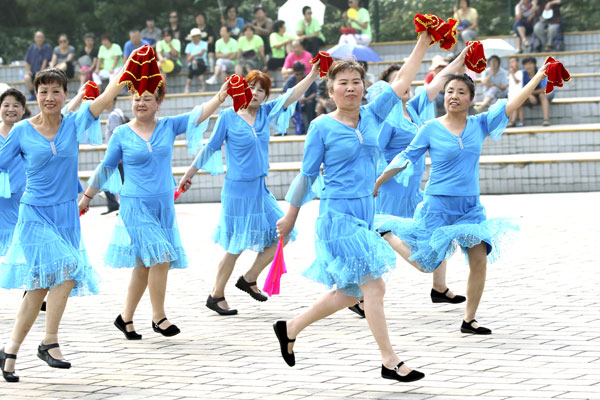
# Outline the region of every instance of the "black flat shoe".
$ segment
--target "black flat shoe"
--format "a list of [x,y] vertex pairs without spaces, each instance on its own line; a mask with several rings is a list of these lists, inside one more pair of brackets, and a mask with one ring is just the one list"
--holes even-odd
[[134,321],[124,322],[120,313],[116,319],[115,318],[114,324],[120,331],[124,333],[125,337],[129,340],[141,340],[143,336],[134,331],[128,331],[126,330],[126,326],[132,324],[133,322]]
[[478,328],[475,328],[471,325],[475,322],[478,322],[474,319],[469,322],[463,321],[460,329],[462,333],[476,334],[483,335],[488,335],[492,333],[490,329],[479,326]]
[[365,314],[364,309],[362,309],[360,308],[360,304],[363,303],[363,299],[356,304],[350,307],[347,308],[360,316],[361,318],[365,318]]
[[287,332],[286,321],[280,320],[273,324],[273,328],[274,330],[280,345],[281,354],[283,358],[287,365],[291,367],[295,365],[295,356],[294,352],[290,353],[288,351],[288,344],[295,342],[295,339],[288,339]]
[[425,374],[416,370],[413,370],[408,374],[404,376],[400,375],[398,372],[400,368],[405,362],[401,362],[393,369],[387,369],[382,363],[381,374],[382,378],[387,379],[396,380],[400,382],[410,382],[417,381],[424,378]]
[[119,210],[118,206],[117,208],[110,208],[105,211],[100,214],[102,215],[107,215],[111,213]]
[[260,302],[268,301],[268,297],[263,294],[259,291],[258,293],[253,291],[251,287],[257,284],[256,282],[247,282],[242,275],[238,280],[235,285],[239,289],[249,294],[254,299]]
[[457,304],[462,303],[466,301],[466,297],[460,295],[456,295],[452,298],[447,295],[449,288],[446,289],[443,293],[439,292],[432,288],[431,291],[431,299],[433,303],[446,303]]
[[226,316],[231,315],[235,315],[238,313],[237,309],[224,309],[217,304],[221,301],[225,300],[225,297],[214,298],[210,295],[209,295],[206,302],[206,307],[218,313],[218,314]]
[[173,324],[168,327],[169,328],[163,329],[158,326],[163,322],[167,320],[166,316],[165,318],[161,319],[157,324],[153,320],[152,323],[152,327],[154,331],[163,335],[164,336],[169,337],[174,336],[180,333],[180,329],[175,325]]
[[49,354],[48,350],[54,348],[58,348],[60,344],[56,343],[45,345],[43,343],[38,346],[38,352],[37,354],[39,358],[47,363],[50,367],[54,368],[67,369],[71,368],[71,363],[65,360],[60,360],[53,357]]
[[0,368],[2,371],[3,378],[8,382],[18,382],[19,380],[19,376],[15,374],[15,371],[10,372],[4,371],[6,359],[15,359],[16,361],[17,356],[13,354],[9,354],[4,352],[3,348],[1,351],[0,349]]

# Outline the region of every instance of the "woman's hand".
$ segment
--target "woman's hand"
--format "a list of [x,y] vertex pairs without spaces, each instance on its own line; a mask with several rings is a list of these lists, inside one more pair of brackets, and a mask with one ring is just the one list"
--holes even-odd
[[376,182],[374,186],[373,195],[373,197],[377,197],[378,196],[378,192],[381,185],[380,183]]
[[313,64],[310,72],[309,75],[317,76],[318,77],[320,73],[320,69],[319,64],[320,66],[320,58],[318,61]]
[[294,227],[294,222],[291,218],[286,215],[277,221],[277,225],[276,223],[277,229],[278,237],[283,238],[287,237],[290,233]]
[[177,191],[179,191],[186,192],[191,187],[192,183],[192,178],[194,174],[191,174],[191,172],[189,168],[185,175],[181,178],[177,187]]
[[91,201],[91,199],[84,194],[80,200],[78,204],[80,214],[87,212],[89,209],[89,205]]

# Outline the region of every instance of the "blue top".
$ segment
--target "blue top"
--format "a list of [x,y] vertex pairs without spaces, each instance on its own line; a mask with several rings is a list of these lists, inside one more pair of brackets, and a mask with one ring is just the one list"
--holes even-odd
[[42,65],[44,60],[51,61],[52,55],[52,49],[49,44],[45,43],[43,44],[41,49],[35,44],[30,45],[27,51],[25,56],[25,60],[30,66],[31,72],[34,74],[40,71]]
[[136,46],[129,40],[124,44],[123,51],[123,56],[126,58],[135,50],[145,45],[150,45],[152,44],[145,39],[142,39],[140,45]]
[[[24,168],[22,155],[19,154],[11,160],[8,160],[9,162],[6,168],[8,171],[9,180],[10,184],[10,193],[13,194],[22,193],[25,188],[26,179],[25,168]],[[0,148],[3,146],[7,139],[0,135]],[[9,135],[9,137],[12,133],[12,129]]]
[[401,101],[391,87],[386,87],[382,92],[373,102],[360,107],[360,119],[356,129],[348,126],[327,115],[322,115],[311,122],[306,139],[301,171],[292,183],[285,200],[298,207],[313,199],[317,195],[311,188],[318,175],[323,164],[323,186],[320,190],[319,197],[324,198],[359,198],[372,195],[377,173],[376,169],[378,157],[378,133],[380,125],[388,116],[393,107]]
[[[90,102],[83,102],[77,112],[72,112],[63,116],[60,126],[54,138],[49,140],[36,131],[28,120],[21,121],[15,124],[5,143],[0,149],[0,177],[10,170],[10,166],[19,155],[23,157],[27,180],[24,194],[21,200],[22,203],[39,206],[48,206],[76,199],[82,188],[78,178],[78,163],[79,143],[86,143],[99,144],[101,138],[87,138],[85,131],[95,123],[99,124],[99,120],[94,118],[89,111]],[[3,180],[0,178],[0,193],[2,193]]]
[[[524,87],[528,84],[531,79],[528,74],[526,70],[522,70],[522,87]],[[547,83],[547,78],[543,78],[540,82],[536,87],[535,89],[538,89],[545,88]]]
[[268,155],[269,150],[270,128],[271,123],[277,123],[277,129],[281,132],[286,130],[289,125],[289,120],[291,113],[295,108],[295,102],[284,110],[283,105],[293,91],[289,89],[285,94],[274,100],[260,105],[252,127],[231,108],[221,111],[214,127],[208,143],[197,156],[194,162],[195,167],[206,171],[214,175],[223,173],[221,146],[225,142],[226,163],[227,167],[226,179],[247,181],[268,175],[269,166]]
[[500,100],[492,106],[488,112],[468,117],[466,125],[462,133],[458,137],[449,131],[436,119],[425,123],[407,149],[395,157],[386,169],[406,168],[395,177],[398,181],[405,183],[408,176],[414,174],[413,167],[428,149],[431,160],[431,167],[429,179],[424,192],[429,195],[464,196],[475,196],[480,194],[479,183],[479,160],[483,143],[489,134],[493,140],[498,140],[506,127],[508,120],[505,108],[507,100]]
[[[176,116],[160,118],[148,142],[136,134],[127,123],[116,128],[109,141],[104,159],[93,174],[88,183],[92,188],[105,190],[130,197],[143,197],[159,195],[174,190],[175,184],[171,164],[175,138],[180,134],[185,133],[191,113],[187,113]],[[120,175],[117,168],[122,159],[125,178],[121,188]]]

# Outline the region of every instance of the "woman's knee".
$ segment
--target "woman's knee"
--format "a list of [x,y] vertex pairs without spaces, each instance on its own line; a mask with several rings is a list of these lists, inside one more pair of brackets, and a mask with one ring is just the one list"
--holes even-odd
[[369,297],[373,298],[374,297],[383,298],[386,290],[386,286],[385,281],[381,278],[368,281],[361,285],[359,285],[365,297]]

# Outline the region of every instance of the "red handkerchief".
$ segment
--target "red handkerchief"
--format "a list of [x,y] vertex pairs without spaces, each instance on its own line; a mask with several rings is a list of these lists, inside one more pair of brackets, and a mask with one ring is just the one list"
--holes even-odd
[[92,81],[87,81],[85,85],[84,95],[83,96],[83,100],[92,100],[96,99],[99,95],[99,89],[96,83]]
[[246,108],[252,99],[252,94],[250,89],[246,81],[242,76],[237,74],[233,74],[225,80],[229,82],[229,86],[226,92],[232,97],[234,110],[236,112],[240,109]]
[[414,18],[414,23],[416,27],[416,32],[420,34],[425,31],[429,32],[432,38],[430,45],[438,42],[442,49],[449,50],[456,44],[456,27],[458,22],[451,18],[447,22],[435,15],[431,14],[416,14]]
[[121,77],[119,83],[125,82],[131,92],[137,92],[140,96],[147,91],[152,94],[155,94],[158,88],[163,82],[157,62],[154,50],[151,46],[145,45],[135,51],[128,63],[125,71]]
[[319,70],[320,79],[327,75],[329,69],[333,62],[333,60],[330,54],[326,52],[320,51],[319,52],[313,59],[311,59],[310,63],[313,64],[319,61],[320,59]]
[[546,94],[551,93],[554,89],[554,87],[563,87],[563,82],[568,82],[570,79],[570,75],[569,73],[561,62],[556,60],[552,57],[548,56],[544,64],[548,64],[545,72],[547,77]]
[[486,70],[486,65],[487,61],[485,57],[483,46],[480,41],[469,41],[465,44],[468,46],[473,44],[467,51],[465,58],[465,64],[467,68],[477,73],[481,73]]

